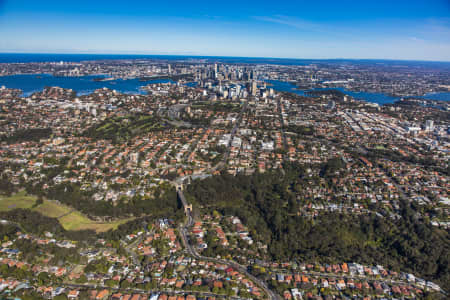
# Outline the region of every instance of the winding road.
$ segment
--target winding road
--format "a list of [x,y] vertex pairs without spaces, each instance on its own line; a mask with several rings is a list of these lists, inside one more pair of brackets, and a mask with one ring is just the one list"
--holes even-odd
[[[197,253],[197,252],[190,242],[188,236],[188,232],[189,228],[193,226],[193,219],[191,210],[187,208],[186,213],[187,219],[184,224],[180,224],[179,229],[180,234],[185,248],[189,254],[197,259],[201,259],[203,260],[221,264],[226,265],[238,271],[243,274],[249,278],[260,288],[265,292],[269,299],[276,300],[281,300],[281,297],[268,288],[267,284],[262,280],[257,278],[248,272],[247,268],[235,262],[229,260],[219,259],[208,257],[203,256]],[[177,188],[177,194],[182,203],[186,207],[187,203],[181,188]]]
[[[177,184],[176,186],[178,199],[182,202],[187,218],[184,224],[179,224],[179,230],[182,240],[183,245],[189,254],[197,259],[208,261],[225,265],[234,269],[245,275],[250,279],[261,289],[265,292],[269,299],[274,300],[281,300],[281,297],[268,288],[267,284],[262,280],[257,278],[248,272],[247,268],[233,261],[202,256],[198,253],[190,242],[188,235],[189,228],[193,226],[194,222],[192,214],[191,206],[188,204],[183,192],[181,185]],[[209,170],[210,172],[221,169],[225,165],[231,150],[231,144],[236,133],[243,116],[243,115],[247,108],[247,102],[245,102],[238,117],[234,126],[231,131],[231,135],[228,149],[220,163],[219,163],[213,168]]]

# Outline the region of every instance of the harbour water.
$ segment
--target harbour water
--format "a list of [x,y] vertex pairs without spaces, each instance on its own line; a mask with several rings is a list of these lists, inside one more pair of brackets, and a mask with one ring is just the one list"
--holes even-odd
[[[25,74],[19,75],[4,76],[0,77],[0,85],[9,88],[21,89],[24,96],[28,96],[35,92],[40,91],[49,86],[56,86],[64,88],[73,89],[79,95],[87,94],[104,87],[123,93],[136,94],[143,94],[147,93],[140,87],[153,83],[161,83],[174,82],[169,79],[161,79],[142,82],[138,79],[125,79],[103,80],[99,81],[94,79],[105,76],[100,75],[96,75],[73,77],[58,77],[48,74]],[[360,92],[349,91],[341,87],[335,88],[356,99],[380,104],[381,105],[394,102],[400,99],[399,97],[394,97],[380,93]],[[298,90],[294,84],[288,82],[272,80],[265,81],[270,84],[270,87],[277,91],[291,92],[300,95],[305,96],[308,90]],[[443,92],[441,93],[434,93],[428,94],[421,98],[445,101],[450,101],[450,92]],[[196,83],[189,83],[188,85],[192,86]],[[312,89],[316,91],[321,89]]]
[[24,96],[28,96],[37,91],[42,91],[45,87],[56,86],[69,89],[73,89],[79,95],[87,94],[104,87],[115,90],[122,93],[137,94],[146,94],[146,92],[140,89],[143,86],[153,83],[159,83],[174,82],[168,79],[154,80],[142,82],[137,79],[120,79],[97,81],[93,79],[105,76],[95,76],[63,77],[56,77],[49,74],[27,74],[23,75],[13,75],[0,77],[0,86],[4,86],[8,88],[21,89]]
[[[263,58],[241,57],[197,56],[165,55],[130,55],[86,54],[56,54],[22,53],[0,53],[0,63],[56,62],[74,62],[98,60],[110,60],[125,59],[134,60],[157,59],[161,61],[211,61],[225,63],[296,65],[304,65],[318,63],[338,63],[349,62],[361,64],[371,64],[375,63],[386,65],[394,64],[406,66],[412,64],[417,66],[450,69],[450,62],[406,61],[382,60],[364,60],[330,59],[321,60],[305,59]],[[173,82],[168,79],[142,82],[137,79],[118,79],[102,81],[96,81],[94,78],[103,76],[55,77],[49,74],[31,74],[27,75],[0,76],[0,85],[9,88],[21,89],[25,97],[48,86],[57,86],[75,90],[78,95],[90,93],[97,89],[105,87],[124,93],[141,94],[147,93],[140,88],[151,83],[158,83]],[[401,98],[380,93],[360,92],[349,91],[341,87],[335,88],[356,99],[381,104],[392,103]],[[298,90],[293,83],[272,80],[268,81],[276,91],[283,91],[292,92],[304,96],[307,90]],[[445,101],[450,101],[450,92],[430,93],[421,98]],[[197,83],[188,83],[189,86],[193,86]]]
[[[358,100],[363,100],[368,102],[377,103],[381,105],[390,103],[394,103],[395,101],[400,100],[400,97],[395,97],[381,93],[363,92],[359,92],[351,91],[341,87],[336,88],[328,88],[328,90],[330,89],[338,90]],[[306,96],[306,92],[308,91],[327,90],[327,88],[318,88],[314,89],[306,90],[300,90],[293,84],[289,82],[274,80],[267,80],[266,82],[270,84],[270,87],[277,91],[291,92],[302,96]],[[423,98],[442,101],[450,101],[450,92],[441,92],[439,93],[430,93],[418,98]]]

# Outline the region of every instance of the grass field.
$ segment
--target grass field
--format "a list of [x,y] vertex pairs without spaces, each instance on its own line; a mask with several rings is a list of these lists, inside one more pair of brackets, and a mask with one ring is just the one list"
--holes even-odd
[[44,203],[35,208],[31,208],[37,199],[35,196],[28,195],[23,191],[9,197],[0,196],[0,211],[6,211],[18,208],[26,208],[31,209],[44,215],[49,217],[56,218],[66,230],[82,230],[89,229],[94,230],[97,232],[104,232],[110,229],[115,229],[120,225],[132,219],[132,218],[125,219],[104,223],[91,220],[80,212],[62,204],[60,204],[54,201],[44,200]]
[[31,208],[33,205],[36,199],[37,198],[33,196],[29,196],[24,192],[20,192],[16,194],[9,197],[0,196],[0,211],[6,211],[11,210],[17,208]]
[[70,213],[72,209],[67,206],[52,201],[44,200],[44,203],[33,209],[34,210],[46,216],[54,218],[58,218],[66,214]]
[[79,212],[77,211],[72,211],[71,213],[62,217],[58,219],[63,226],[66,230],[80,230],[89,229],[94,230],[97,232],[104,232],[110,229],[116,229],[119,225],[131,220],[132,218],[118,220],[116,221],[103,223],[94,221],[91,220]]

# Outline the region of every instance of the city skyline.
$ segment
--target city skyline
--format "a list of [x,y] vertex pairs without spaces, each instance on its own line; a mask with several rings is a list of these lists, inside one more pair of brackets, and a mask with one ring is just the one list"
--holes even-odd
[[350,1],[331,2],[326,0],[319,5],[302,1],[295,3],[252,2],[242,3],[230,1],[227,5],[203,2],[191,3],[147,3],[143,1],[131,1],[126,6],[118,1],[97,1],[93,4],[83,0],[76,3],[62,3],[55,1],[42,1],[35,3],[28,1],[6,1],[0,1],[0,33],[3,37],[0,43],[0,52],[37,53],[138,54],[256,57],[323,59],[388,59],[450,61],[450,6],[447,1],[397,1],[393,4],[387,1],[369,2],[355,4]]

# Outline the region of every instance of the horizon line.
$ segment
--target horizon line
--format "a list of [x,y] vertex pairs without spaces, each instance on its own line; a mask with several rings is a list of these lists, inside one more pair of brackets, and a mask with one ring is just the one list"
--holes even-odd
[[374,61],[392,61],[415,62],[425,62],[446,63],[450,63],[450,60],[438,60],[416,59],[407,59],[385,58],[306,58],[284,57],[275,57],[253,56],[243,56],[211,55],[189,54],[161,54],[139,53],[111,53],[89,52],[34,52],[0,51],[0,55],[3,54],[25,54],[50,55],[113,55],[136,56],[140,55],[143,56],[182,56],[187,57],[210,58],[246,58],[265,59],[288,60],[350,60],[361,61],[365,60]]

